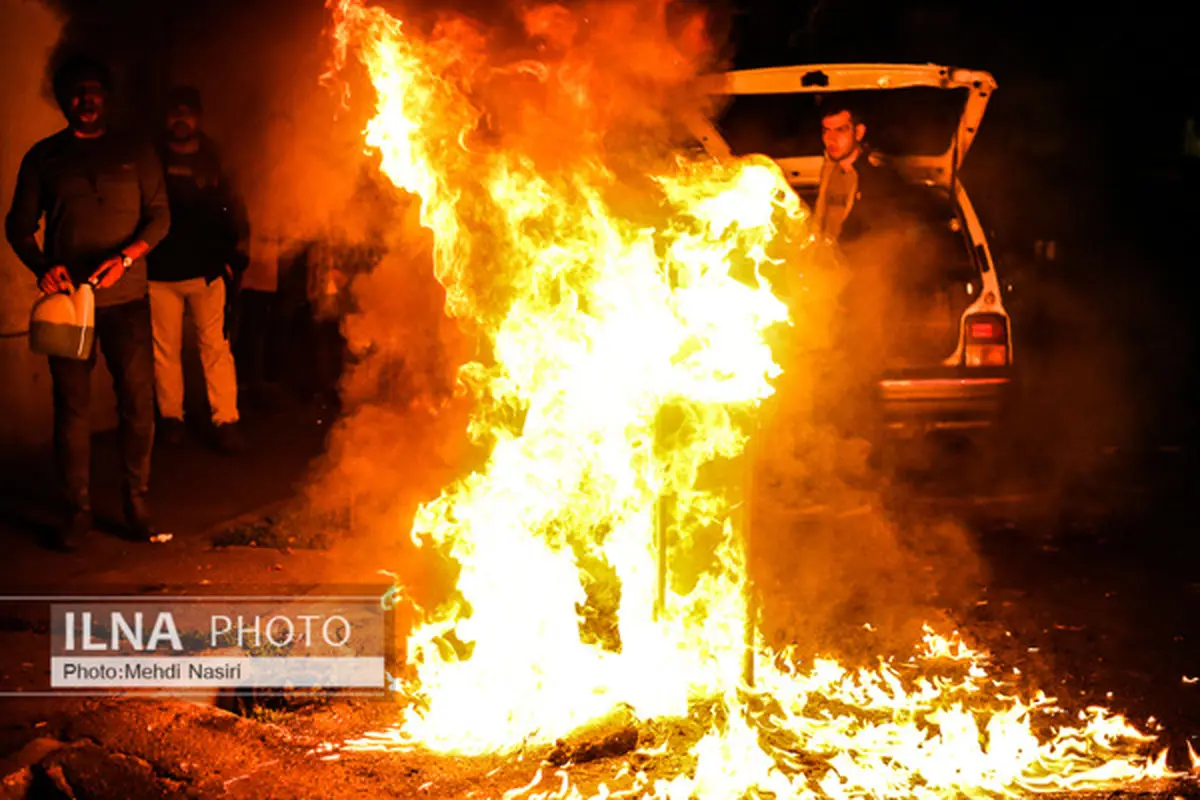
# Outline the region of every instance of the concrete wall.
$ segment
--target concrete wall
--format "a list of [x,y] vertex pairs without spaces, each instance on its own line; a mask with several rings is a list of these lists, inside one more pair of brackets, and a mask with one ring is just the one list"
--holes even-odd
[[[64,126],[63,118],[44,90],[46,61],[59,36],[61,24],[42,4],[33,0],[0,0],[0,119],[0,215],[8,213],[20,160],[30,145]],[[42,449],[51,436],[50,378],[45,358],[29,352],[26,335],[30,308],[38,295],[33,277],[4,242],[0,244],[0,458],[31,448]],[[94,377],[94,417],[97,428],[111,427],[115,422],[115,404],[107,371],[101,365]]]

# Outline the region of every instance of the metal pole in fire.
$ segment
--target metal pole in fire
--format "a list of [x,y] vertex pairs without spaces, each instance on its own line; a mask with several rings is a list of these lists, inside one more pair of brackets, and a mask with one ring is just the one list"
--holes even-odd
[[662,487],[655,506],[655,543],[657,551],[657,582],[653,616],[658,620],[665,617],[670,575],[669,552],[674,531],[681,529],[679,487],[675,486],[675,455],[688,435],[688,414],[684,406],[676,403],[667,403],[659,409],[654,423],[656,456],[661,473]]
[[753,523],[753,505],[757,443],[762,429],[761,410],[755,417],[755,425],[744,452],[744,469],[741,504],[740,527],[745,579],[744,589],[745,597],[744,650],[743,679],[747,687],[753,687],[755,677],[754,670],[757,603],[751,575],[751,550]]
[[667,575],[667,553],[670,511],[668,498],[666,494],[659,494],[656,509],[657,586],[654,609],[655,619],[661,619],[665,610]]
[[[665,612],[666,594],[668,574],[668,558],[667,554],[671,509],[670,499],[666,489],[668,481],[664,480],[663,488],[658,496],[655,511],[655,544],[657,560],[656,592],[653,611],[655,621],[661,620]],[[666,454],[671,451],[664,440],[667,434],[661,409],[655,423],[655,439],[662,469],[667,470],[670,459]]]

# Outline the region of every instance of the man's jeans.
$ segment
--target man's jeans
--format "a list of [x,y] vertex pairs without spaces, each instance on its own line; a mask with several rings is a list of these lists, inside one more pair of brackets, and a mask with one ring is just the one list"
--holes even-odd
[[[119,432],[126,494],[143,495],[148,489],[154,430],[154,385],[152,339],[149,300],[143,299],[95,309],[95,334],[114,382],[119,420]],[[49,357],[54,403],[54,438],[58,471],[67,502],[74,508],[89,506],[90,450],[92,427],[91,402],[92,372],[97,357],[94,345],[88,360]]]
[[192,311],[213,424],[238,422],[237,377],[229,343],[224,333],[225,282],[219,279],[209,282],[201,278],[173,282],[150,281],[150,290],[153,330],[154,369],[159,411],[164,419],[182,419],[184,415],[184,378],[182,362],[182,343],[185,306]]

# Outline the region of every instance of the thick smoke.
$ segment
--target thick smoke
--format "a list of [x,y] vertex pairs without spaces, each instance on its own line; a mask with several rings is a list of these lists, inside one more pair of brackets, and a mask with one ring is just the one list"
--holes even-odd
[[[20,0],[0,1],[0,74],[4,75],[5,86],[0,112],[0,215],[6,213],[13,194],[20,162],[29,146],[60,128],[64,122],[54,103],[43,99],[43,66],[58,37],[61,21],[46,8]],[[19,474],[29,474],[29,448],[50,442],[50,404],[46,360],[30,352],[25,334],[31,307],[38,295],[35,278],[5,243],[0,244],[0,379],[5,387],[0,412],[0,452],[5,460],[22,464]]]
[[251,3],[164,3],[151,0],[128,0],[100,5],[76,0],[46,0],[65,20],[60,39],[47,65],[46,92],[53,69],[65,58],[80,52],[104,59],[113,69],[116,87],[111,102],[115,125],[147,137],[156,136],[162,127],[163,100],[171,85],[182,83],[198,86],[205,104],[204,128],[214,137],[250,209],[255,236],[281,242],[285,253],[323,238],[341,236],[361,240],[366,234],[367,219],[351,206],[368,166],[359,136],[364,119],[358,118],[319,82],[329,54],[322,32],[328,18],[321,0],[261,0]]
[[985,573],[967,531],[953,519],[905,510],[908,491],[879,436],[873,405],[873,382],[901,337],[888,327],[897,315],[907,236],[890,234],[860,244],[853,267],[831,279],[803,281],[807,304],[793,307],[798,320],[791,351],[780,355],[785,371],[777,396],[769,402],[758,441],[751,553],[754,576],[762,596],[762,631],[767,642],[776,647],[794,644],[800,654],[833,654],[845,661],[869,664],[882,654],[904,655],[921,635],[926,623],[943,630],[975,593]]

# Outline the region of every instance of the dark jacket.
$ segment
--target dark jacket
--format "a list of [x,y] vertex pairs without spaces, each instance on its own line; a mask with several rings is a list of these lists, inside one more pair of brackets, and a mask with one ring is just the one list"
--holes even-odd
[[199,150],[194,153],[178,153],[162,142],[158,150],[163,166],[172,222],[170,231],[161,244],[149,257],[149,279],[156,281],[178,281],[201,278],[211,281],[223,276],[227,265],[239,273],[245,266],[244,255],[249,232],[243,205],[234,190],[223,168],[216,144],[201,133]]
[[908,218],[906,211],[914,199],[915,192],[895,169],[867,150],[855,160],[854,167],[858,175],[858,181],[855,199],[843,223],[838,240],[841,245],[852,244],[872,235],[882,235],[904,224]]
[[[6,219],[6,235],[16,254],[39,278],[54,266],[63,265],[77,284],[85,282],[103,261],[134,242],[142,239],[153,249],[165,236],[171,223],[161,167],[154,150],[120,134],[109,133],[94,139],[79,139],[68,129],[40,141],[25,155],[19,170],[12,205]],[[111,306],[147,296],[147,264],[139,258],[113,286],[96,292],[96,306]],[[34,237],[44,217],[45,223],[43,248],[39,248]]]

